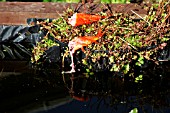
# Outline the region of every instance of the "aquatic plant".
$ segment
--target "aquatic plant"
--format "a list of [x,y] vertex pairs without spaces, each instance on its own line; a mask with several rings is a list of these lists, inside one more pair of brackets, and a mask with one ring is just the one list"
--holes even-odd
[[[154,4],[150,7],[143,7],[148,11],[148,15],[142,17],[138,14],[135,11],[131,10],[133,14],[138,16],[140,19],[136,21],[130,18],[130,15],[120,13],[108,14],[104,12],[100,12],[96,15],[106,16],[108,18],[102,18],[98,21],[86,25],[86,24],[78,26],[73,26],[68,23],[69,18],[75,13],[72,9],[68,9],[63,15],[63,16],[57,19],[53,19],[52,22],[44,21],[46,22],[38,22],[41,26],[41,30],[47,33],[46,40],[48,40],[48,37],[52,37],[56,40],[67,44],[76,37],[87,36],[93,36],[98,33],[98,29],[103,29],[105,32],[104,36],[98,40],[94,43],[87,45],[89,46],[84,47],[85,51],[83,55],[78,51],[73,55],[77,57],[73,60],[77,60],[75,67],[77,71],[80,65],[82,71],[87,73],[91,75],[97,71],[97,72],[105,70],[116,73],[120,73],[124,75],[134,76],[135,69],[144,67],[146,63],[154,63],[158,65],[165,59],[161,60],[159,58],[161,51],[167,47],[169,42],[170,34],[169,29],[170,15],[170,11],[169,9],[170,5],[169,1],[162,1],[158,4]],[[53,45],[49,46],[46,43],[47,41],[43,41],[44,43],[40,42],[36,45],[38,46],[34,48],[32,62],[37,62],[38,60],[47,49]],[[63,59],[70,58],[69,49],[65,49],[65,52],[61,54]],[[142,74],[138,73],[138,75],[135,80],[137,82],[142,80]],[[41,46],[45,44],[47,46]],[[168,59],[165,60],[168,61]]]

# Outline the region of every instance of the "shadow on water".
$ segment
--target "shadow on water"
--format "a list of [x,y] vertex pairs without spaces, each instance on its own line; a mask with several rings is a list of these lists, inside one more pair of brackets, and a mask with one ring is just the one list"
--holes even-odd
[[57,70],[45,71],[34,69],[32,69],[29,65],[27,61],[1,61],[0,69],[1,68],[2,69],[0,75],[0,113],[26,113],[35,109],[38,109],[42,107],[45,108],[46,104],[50,106],[52,104],[60,104],[64,102],[62,101],[70,101],[70,100],[67,96],[67,91],[64,86],[61,78],[58,73],[59,73]]
[[158,67],[147,68],[147,72],[145,69],[145,75],[142,81],[138,82],[134,82],[134,77],[123,77],[118,74],[113,75],[112,73],[108,72],[99,72],[94,75],[90,76],[78,72],[73,74],[68,74],[62,75],[60,68],[56,65],[32,69],[28,62],[22,61],[1,61],[0,86],[0,113],[90,113],[129,113],[133,109],[137,107],[138,113],[169,113],[170,109],[169,87],[170,85],[169,81],[170,79],[169,75],[170,71],[169,66],[170,68],[169,62],[168,62]]

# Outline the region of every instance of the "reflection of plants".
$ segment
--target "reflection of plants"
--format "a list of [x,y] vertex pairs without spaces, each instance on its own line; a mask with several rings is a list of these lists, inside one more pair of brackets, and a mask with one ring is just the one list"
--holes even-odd
[[[77,99],[76,97],[76,100],[81,101],[86,101],[87,97],[89,101],[88,106],[96,108],[95,106],[98,106],[97,109],[98,110],[102,109],[102,107],[106,106],[111,109],[116,110],[116,106],[124,106],[126,107],[124,108],[129,110],[133,108],[134,109],[130,111],[141,111],[141,109],[144,113],[145,111],[149,106],[155,111],[164,110],[164,109],[169,107],[169,100],[168,98],[170,90],[166,88],[169,87],[168,81],[169,77],[168,69],[165,69],[166,65],[165,64],[162,68],[161,74],[165,75],[167,76],[160,76],[159,70],[158,67],[160,68],[158,65],[156,69],[153,64],[149,71],[148,69],[143,73],[144,75],[145,76],[139,75],[136,79],[134,83],[131,78],[125,79],[124,80],[118,76],[114,76],[113,78],[112,74],[111,74],[104,72],[105,73],[100,72],[95,74],[95,76],[87,77],[81,75],[77,76],[76,72],[72,77],[65,75],[63,75],[63,80],[69,91],[72,95],[80,97]],[[97,98],[97,101],[94,102],[93,98]],[[143,82],[139,82],[142,81],[143,79]],[[153,74],[154,76],[151,75]],[[124,82],[121,81],[123,80]]]
[[[89,25],[84,25],[76,27],[71,27],[73,26],[67,24],[68,17],[74,13],[72,10],[68,9],[63,17],[59,18],[60,19],[55,19],[51,22],[44,22],[40,23],[42,26],[42,30],[46,31],[57,40],[62,42],[67,43],[75,37],[87,35],[92,35],[96,34],[99,28],[103,29],[107,31],[104,36],[95,43],[86,47],[85,57],[83,57],[81,61],[83,65],[83,67],[89,74],[93,74],[94,71],[98,71],[107,70],[114,72],[123,72],[123,74],[128,74],[133,77],[134,68],[143,66],[146,60],[149,61],[156,63],[154,64],[159,64],[158,57],[160,49],[161,50],[167,45],[167,41],[169,41],[170,34],[169,29],[169,11],[168,7],[170,6],[168,2],[162,2],[158,5],[154,5],[148,9],[148,14],[145,18],[139,16],[134,10],[133,13],[142,19],[138,21],[133,21],[129,19],[129,15],[123,14],[113,14],[107,18],[99,20],[98,22],[93,23]],[[136,78],[137,81],[141,80],[140,76],[139,78]],[[37,57],[38,59],[41,57]],[[39,46],[40,47],[41,43]],[[77,55],[79,54],[74,54]]]

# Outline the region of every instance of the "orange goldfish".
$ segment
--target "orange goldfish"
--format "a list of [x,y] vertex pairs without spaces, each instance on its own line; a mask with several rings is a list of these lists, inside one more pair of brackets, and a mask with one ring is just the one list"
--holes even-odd
[[95,36],[89,36],[77,37],[71,40],[68,45],[71,57],[71,63],[72,61],[71,65],[72,69],[71,69],[70,73],[75,72],[75,70],[73,58],[74,53],[79,49],[80,49],[84,52],[85,51],[83,47],[87,46],[92,43],[96,42],[98,39],[102,37],[104,33],[101,32],[101,28],[98,32],[99,33]]
[[74,13],[72,17],[68,19],[68,23],[72,25],[73,26],[77,26],[86,24],[90,24],[94,22],[99,21],[101,19],[106,18],[106,16],[94,15],[87,14],[83,13]]

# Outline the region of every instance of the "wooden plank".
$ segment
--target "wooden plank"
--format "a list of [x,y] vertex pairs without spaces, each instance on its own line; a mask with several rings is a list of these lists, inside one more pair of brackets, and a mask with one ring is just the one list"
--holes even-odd
[[72,3],[59,3],[45,2],[47,3],[41,2],[0,2],[0,24],[3,25],[27,25],[26,21],[28,17],[29,18],[57,18],[61,15],[62,15],[64,11],[66,11],[67,8],[76,9],[77,7],[78,11],[77,9],[78,12],[95,13],[100,12],[104,9],[107,9],[109,12],[108,7],[109,6],[113,13],[116,12],[128,13],[130,14],[132,13],[131,10],[135,10],[138,14],[146,14],[146,11],[136,4],[108,4],[110,5],[104,4],[98,4],[88,3],[84,5],[80,4]]
[[2,16],[0,16],[0,24],[3,25],[26,25],[27,23],[27,18],[56,18],[60,16],[56,13],[43,13],[27,12],[16,12],[18,13],[14,12],[16,13],[12,12],[1,12],[1,15],[4,15]]
[[0,5],[0,12],[6,11],[9,12],[30,12],[45,13],[55,13],[57,11],[61,11],[61,12],[63,11],[69,7],[73,6],[73,7],[77,4],[73,3],[72,4],[66,3],[61,3],[45,2],[1,2]]

